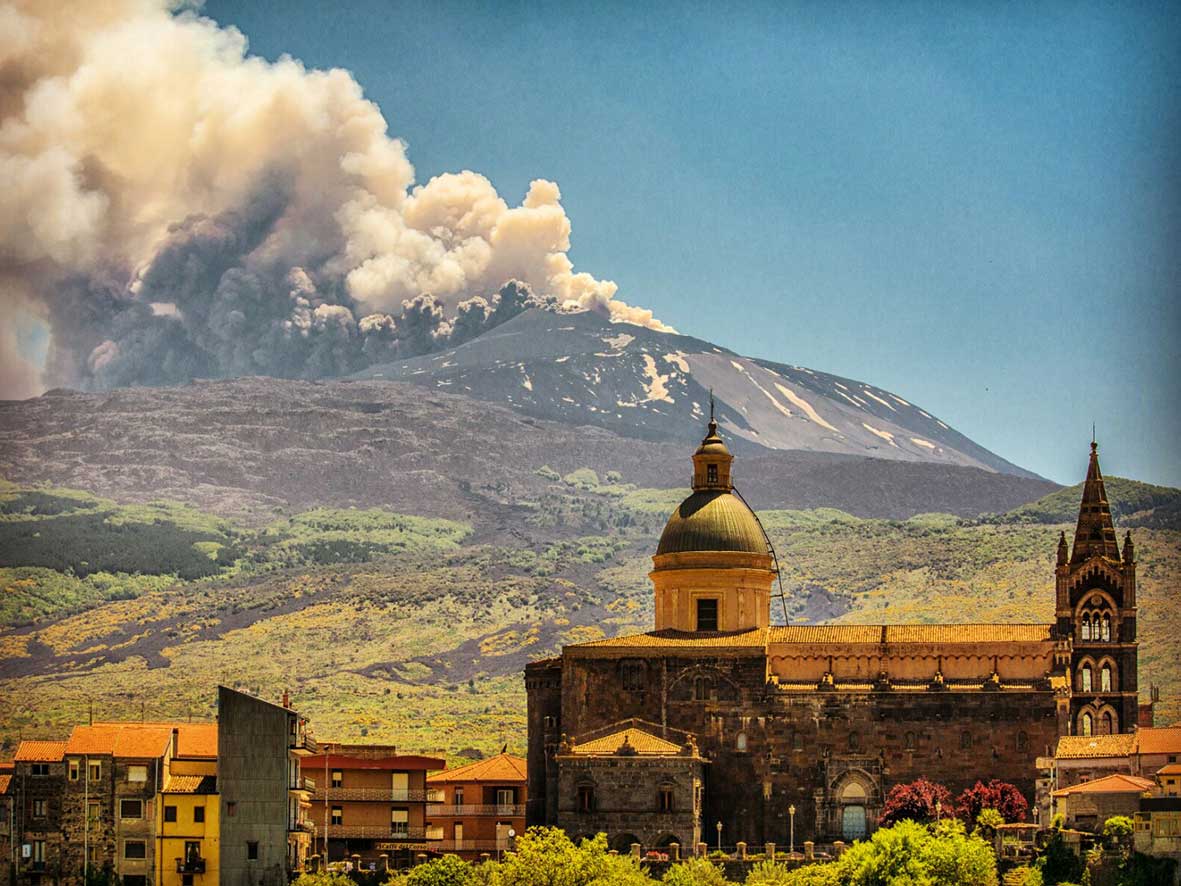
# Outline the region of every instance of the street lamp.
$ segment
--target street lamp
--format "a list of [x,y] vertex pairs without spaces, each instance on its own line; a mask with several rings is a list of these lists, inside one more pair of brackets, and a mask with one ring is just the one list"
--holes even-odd
[[790,829],[790,854],[794,857],[794,816],[796,812],[796,808],[794,804],[789,805]]
[[720,820],[716,823],[716,827],[718,838],[717,847],[719,852],[723,851],[722,850],[722,838],[723,824]]

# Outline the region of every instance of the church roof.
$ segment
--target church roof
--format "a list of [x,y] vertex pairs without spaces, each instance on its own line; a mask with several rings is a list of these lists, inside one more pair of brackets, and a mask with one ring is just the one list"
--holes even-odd
[[645,633],[628,635],[576,644],[564,648],[667,649],[696,649],[710,647],[732,648],[737,647],[763,649],[766,645],[767,631],[763,629],[729,632],[692,632],[666,629]]
[[573,745],[570,752],[577,755],[614,755],[625,745],[637,755],[648,756],[673,756],[683,754],[683,747],[637,728],[629,727],[604,736]]
[[427,781],[432,784],[459,782],[491,781],[500,782],[525,782],[527,777],[526,762],[523,758],[503,753],[490,758],[478,761],[451,769],[447,769],[428,776]]
[[1120,553],[1097,454],[1097,444],[1092,441],[1089,464],[1084,486],[1070,563],[1076,565],[1094,556],[1102,556],[1115,561],[1120,561]]
[[752,510],[737,496],[730,491],[711,490],[694,492],[680,504],[670,517],[662,534],[656,552],[657,556],[665,554],[702,551],[732,551],[768,555],[768,545],[762,528]]
[[827,643],[892,645],[897,644],[963,644],[1050,641],[1051,624],[960,624],[841,625],[797,625],[771,627],[768,638],[769,644],[823,644]]
[[1085,736],[1061,736],[1054,756],[1059,759],[1082,759],[1093,758],[1126,757],[1134,753],[1137,735],[1133,733]]

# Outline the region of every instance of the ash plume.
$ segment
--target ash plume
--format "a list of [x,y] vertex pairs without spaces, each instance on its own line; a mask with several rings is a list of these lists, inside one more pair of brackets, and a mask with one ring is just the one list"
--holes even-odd
[[[571,227],[555,183],[535,179],[520,205],[510,207],[485,177],[470,171],[440,175],[418,186],[403,142],[389,136],[385,119],[346,70],[309,70],[287,56],[273,63],[248,55],[244,36],[188,9],[173,13],[167,3],[136,0],[49,2],[0,2],[0,230],[0,303],[7,319],[0,333],[0,396],[27,396],[51,385],[96,388],[254,374],[309,378],[328,376],[466,341],[530,307],[597,311],[615,320],[668,330],[651,312],[617,300],[615,283],[575,271],[569,257]],[[44,367],[33,365],[17,346],[15,316],[47,323],[51,337]]]

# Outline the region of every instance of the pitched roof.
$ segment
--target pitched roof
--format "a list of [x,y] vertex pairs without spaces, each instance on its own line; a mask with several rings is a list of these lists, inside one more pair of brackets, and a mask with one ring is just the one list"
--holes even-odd
[[629,648],[690,649],[706,647],[765,647],[767,631],[761,629],[733,632],[689,632],[666,629],[663,630],[592,641],[565,647],[566,649],[607,648]]
[[4,794],[7,792],[12,776],[13,775],[7,773],[0,775],[0,794]]
[[149,758],[163,756],[171,742],[173,730],[177,732],[177,756],[213,759],[217,757],[217,723],[119,722],[101,722],[88,725],[74,727],[66,747],[67,754],[109,755],[128,758]]
[[460,782],[493,781],[498,782],[525,782],[527,777],[526,761],[522,758],[504,753],[495,756],[451,769],[446,769],[428,776],[427,781],[432,784]]
[[63,741],[21,741],[13,760],[23,762],[60,762],[64,755],[67,743]]
[[625,743],[638,755],[649,756],[670,756],[682,754],[684,750],[681,746],[658,737],[636,727],[629,727],[589,741],[575,744],[570,753],[581,755],[615,755]]
[[1059,738],[1055,754],[1057,759],[1070,759],[1126,757],[1134,752],[1137,736],[1131,733],[1121,734],[1082,736],[1063,736]]
[[1181,775],[1181,763],[1172,763],[1158,769],[1155,775]]
[[1155,783],[1151,780],[1124,774],[1114,774],[1052,792],[1053,796],[1057,797],[1078,794],[1119,793],[1142,793],[1155,787]]
[[14,760],[7,760],[5,761],[0,761],[0,773],[9,773],[13,772],[14,768]]
[[1145,727],[1137,730],[1137,749],[1140,754],[1181,754],[1181,727]]
[[1074,566],[1093,556],[1101,556],[1117,561],[1121,559],[1104,483],[1097,456],[1097,444],[1092,442],[1088,469],[1083,489],[1070,564]]
[[821,644],[826,643],[896,645],[909,644],[954,644],[977,643],[1032,642],[1049,641],[1052,626],[1048,624],[963,624],[838,625],[801,625],[771,627],[768,639],[770,644]]
[[168,780],[162,792],[170,794],[217,794],[216,777],[211,775],[171,775]]

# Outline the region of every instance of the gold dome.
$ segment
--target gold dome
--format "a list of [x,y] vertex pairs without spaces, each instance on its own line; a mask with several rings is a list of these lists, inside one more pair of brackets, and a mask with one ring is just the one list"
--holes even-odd
[[768,545],[761,526],[755,515],[743,501],[730,491],[696,491],[683,501],[670,517],[663,532],[655,556],[675,553],[721,551],[746,553],[767,556]]

